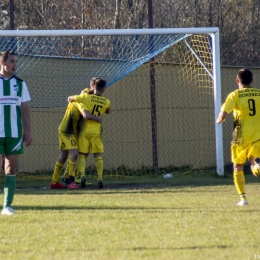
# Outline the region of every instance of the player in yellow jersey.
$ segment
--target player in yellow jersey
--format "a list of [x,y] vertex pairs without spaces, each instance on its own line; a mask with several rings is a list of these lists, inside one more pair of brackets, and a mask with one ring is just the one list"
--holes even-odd
[[[102,178],[103,172],[103,163],[102,154],[104,151],[102,139],[102,124],[94,120],[88,120],[84,121],[82,127],[84,130],[78,133],[77,139],[79,155],[78,162],[78,170],[82,176],[81,186],[84,187],[86,178],[85,177],[85,172],[86,160],[91,150],[94,156],[95,160],[95,166],[97,171],[98,177],[98,188],[103,188],[103,182]],[[68,97],[68,101],[75,103],[74,101],[84,104],[87,108],[88,112],[94,116],[102,116],[109,110],[111,105],[109,100],[101,95],[105,92],[106,81],[98,77],[95,82],[94,90],[94,94],[84,94],[73,96]]]
[[[76,185],[75,180],[75,174],[74,170],[76,162],[78,155],[78,148],[76,136],[79,133],[83,130],[82,126],[84,125],[84,121],[91,120],[96,121],[100,124],[102,121],[102,117],[93,115],[88,112],[86,107],[84,104],[73,102],[74,103],[69,103],[62,121],[58,129],[59,135],[59,143],[60,155],[55,165],[53,176],[50,184],[50,188],[66,188],[75,189],[80,188]],[[68,157],[70,155],[68,162],[69,174],[70,181],[68,186],[62,184],[57,180],[59,180],[62,168]]]
[[[69,155],[66,168],[63,176],[62,177],[62,181],[64,182],[68,185],[70,184],[71,180],[69,180],[69,175],[70,161],[70,157]],[[90,88],[86,88],[81,91],[81,94],[86,93],[95,93],[93,92],[93,88],[96,78],[97,80],[97,77],[93,77],[90,81]],[[77,169],[76,165],[75,168],[75,175],[74,175],[77,179],[81,177],[79,176],[78,176]],[[76,182],[77,184],[77,180],[75,180]],[[76,174],[77,176],[75,176]]]
[[256,161],[256,158],[260,157],[260,89],[251,87],[253,80],[253,73],[248,69],[245,68],[238,71],[236,82],[238,85],[238,89],[228,95],[225,102],[222,106],[221,110],[217,119],[217,123],[219,124],[225,121],[229,113],[233,111],[234,121],[233,139],[231,143],[231,153],[233,165],[233,173],[235,186],[240,198],[236,205],[240,206],[248,205],[245,193],[245,179],[243,169],[244,169],[244,165],[247,159],[251,162],[251,172],[257,177],[260,173],[259,169],[260,169],[259,165]]
[[[94,94],[95,82],[97,79],[101,79],[98,77],[93,77],[90,81],[90,88],[86,88],[81,91],[81,94],[85,94],[83,93],[89,94],[87,93]],[[70,158],[68,158],[68,161],[67,166],[65,170],[64,175],[62,177],[62,181],[66,183],[66,184],[70,184],[69,176],[69,172]],[[77,170],[77,165],[75,168],[75,182],[77,183],[81,183],[81,173]],[[84,177],[83,181],[85,181],[85,184],[82,185],[84,188],[86,183],[85,172],[84,175],[82,177]],[[111,108],[107,109],[105,113],[108,114],[110,113],[110,109]],[[82,156],[81,154],[80,156]],[[89,182],[88,184],[90,184]]]

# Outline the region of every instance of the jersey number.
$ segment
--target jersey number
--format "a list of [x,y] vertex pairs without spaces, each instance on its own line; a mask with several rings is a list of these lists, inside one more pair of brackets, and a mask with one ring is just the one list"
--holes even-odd
[[92,112],[92,115],[99,116],[100,114],[100,113],[99,109],[103,107],[99,105],[94,105]]
[[254,116],[256,114],[255,101],[254,99],[249,99],[248,101],[249,111],[250,109],[249,116]]

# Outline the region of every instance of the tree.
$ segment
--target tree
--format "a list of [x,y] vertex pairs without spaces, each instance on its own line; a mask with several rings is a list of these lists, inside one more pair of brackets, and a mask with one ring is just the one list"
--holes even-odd
[[[184,27],[220,27],[220,33],[221,61],[223,65],[243,65],[251,66],[260,64],[259,46],[260,44],[260,26],[259,17],[260,4],[259,0],[194,0],[153,0],[153,22],[155,28]],[[102,0],[15,0],[15,29],[79,29],[122,28],[147,28],[147,0],[114,0],[110,1]],[[9,0],[0,0],[0,28],[5,30],[9,28]],[[84,40],[81,45],[84,46]]]

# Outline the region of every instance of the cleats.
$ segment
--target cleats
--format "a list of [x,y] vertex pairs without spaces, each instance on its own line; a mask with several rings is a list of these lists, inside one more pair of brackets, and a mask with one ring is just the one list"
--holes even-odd
[[99,189],[102,189],[103,187],[103,182],[100,178],[98,181],[98,185],[97,185]]
[[81,179],[81,183],[79,184],[81,184],[81,188],[85,188],[86,186],[86,178],[84,175]]
[[75,181],[77,184],[81,184],[81,178],[79,178],[75,177]]
[[14,214],[14,210],[10,207],[5,207],[2,211],[2,215],[4,215],[9,216]]
[[68,187],[68,189],[79,189],[79,186],[75,183],[77,182],[72,182]]
[[70,183],[69,178],[61,177],[61,180],[67,185],[71,184]]
[[241,199],[237,202],[237,206],[243,206],[248,205],[248,201],[245,199]]
[[53,189],[66,189],[69,188],[65,185],[58,182],[57,181],[54,185],[51,181],[50,186],[50,188]]
[[76,173],[75,177],[75,181],[77,184],[81,184],[81,174],[77,173]]

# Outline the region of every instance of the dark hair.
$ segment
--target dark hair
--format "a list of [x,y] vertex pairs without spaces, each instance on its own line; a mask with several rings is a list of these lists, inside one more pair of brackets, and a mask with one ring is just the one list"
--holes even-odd
[[239,71],[237,75],[237,77],[240,81],[242,85],[250,85],[252,83],[253,79],[253,74],[249,69],[245,68],[244,68],[240,70]]
[[2,61],[6,62],[8,58],[9,54],[16,55],[17,55],[14,51],[10,50],[6,50],[8,51],[3,51],[0,55],[0,61]]
[[106,87],[106,81],[105,80],[101,78],[97,78],[95,81],[95,85],[97,90],[101,90]]

